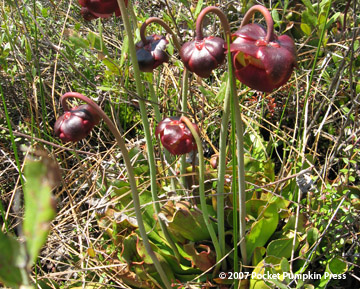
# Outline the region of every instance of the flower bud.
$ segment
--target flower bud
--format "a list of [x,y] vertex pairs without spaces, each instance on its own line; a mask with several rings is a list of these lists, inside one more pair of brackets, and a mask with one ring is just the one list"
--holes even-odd
[[[90,20],[95,19],[100,17],[102,18],[106,18],[111,17],[115,12],[115,16],[119,16],[121,15],[120,8],[119,8],[117,0],[79,0],[79,4],[83,7],[81,11],[81,13],[83,16],[85,20]],[[125,4],[127,7],[128,0],[125,0]]]
[[140,70],[144,72],[151,72],[157,67],[163,63],[169,61],[169,57],[166,51],[166,47],[168,42],[164,36],[154,34],[150,36],[146,37],[147,43],[141,41],[136,44],[136,50],[137,50],[136,54]]
[[99,18],[100,17],[96,16],[90,12],[88,8],[86,7],[82,7],[80,12],[83,17],[86,21],[91,21],[91,20]]
[[243,83],[251,88],[265,92],[270,92],[286,83],[290,77],[294,67],[296,66],[296,52],[293,40],[288,35],[283,35],[278,37],[272,33],[272,38],[267,41],[266,38],[267,32],[265,28],[258,24],[248,24],[237,30],[233,36],[235,38],[230,46],[230,50],[232,53],[234,68],[236,77]]
[[210,36],[200,40],[196,40],[189,42],[185,43],[182,47],[180,51],[180,56],[186,68],[190,71],[195,73],[201,77],[205,78],[209,77],[212,71],[224,62],[225,57],[225,53],[224,46],[225,42],[222,38]]
[[210,160],[210,164],[213,169],[217,169],[218,166],[219,156],[218,154],[213,154],[215,155],[212,155]]
[[67,111],[61,116],[56,120],[54,128],[55,134],[57,136],[64,142],[70,142],[68,141],[76,142],[84,138],[89,134],[93,127],[99,123],[100,119],[98,115],[90,105],[85,104],[73,108],[69,111]]
[[[171,154],[176,155],[180,155],[188,153],[196,149],[196,144],[194,139],[189,128],[184,124],[186,123],[181,122],[179,117],[169,117],[161,121],[156,128],[155,134],[160,136],[160,140],[163,145]],[[199,129],[197,125],[193,123],[193,126],[199,134]]]

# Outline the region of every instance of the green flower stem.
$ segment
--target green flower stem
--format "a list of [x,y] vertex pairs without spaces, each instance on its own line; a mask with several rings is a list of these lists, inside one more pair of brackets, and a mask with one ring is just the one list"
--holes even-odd
[[155,92],[153,85],[153,75],[152,72],[150,77],[149,75],[149,78],[151,82],[149,86],[149,88],[151,100],[155,115],[155,120],[159,123],[162,119],[162,118],[159,107],[159,103],[158,98]]
[[[181,47],[180,41],[178,39],[176,35],[168,25],[161,19],[157,17],[149,17],[142,25],[140,31],[140,37],[144,45],[149,42],[146,38],[146,27],[152,23],[156,23],[160,25],[172,36],[173,42],[177,50],[180,51]],[[186,69],[184,70],[183,79],[182,101],[182,105],[185,101],[185,107],[183,104],[182,106],[183,112],[186,112],[186,107],[188,84],[188,72],[185,73]],[[185,188],[185,177],[184,177],[186,165],[186,157],[182,155],[180,165],[181,179],[181,183]],[[171,157],[170,153],[165,149],[165,157],[169,164],[170,163]],[[175,190],[175,185],[174,180],[175,179],[171,178],[171,185],[173,190]],[[153,97],[153,101],[157,100],[155,93],[151,93],[156,97]],[[157,119],[157,122],[160,122],[162,120]],[[171,170],[169,175],[172,176]],[[157,114],[156,108],[155,113]]]
[[191,122],[186,116],[181,116],[180,121],[185,123],[190,130],[195,140],[197,146],[199,158],[199,187],[200,203],[203,216],[205,223],[210,235],[216,254],[216,260],[218,263],[221,258],[221,252],[218,240],[214,228],[211,223],[206,203],[204,184],[205,179],[204,177],[205,173],[205,169],[203,152],[202,143],[198,134],[196,130],[193,126]]
[[247,258],[245,238],[245,234],[246,224],[245,220],[246,214],[246,203],[245,180],[245,175],[244,152],[244,141],[243,134],[244,134],[242,121],[241,118],[241,113],[239,105],[239,100],[237,96],[236,89],[236,83],[232,71],[232,67],[233,66],[229,65],[231,68],[229,72],[231,81],[231,94],[233,97],[233,102],[235,121],[236,128],[237,146],[237,154],[238,164],[237,166],[238,170],[239,184],[238,188],[239,192],[239,236],[241,241],[240,248],[242,259],[243,264],[246,265],[248,264]]
[[118,130],[111,120],[95,102],[83,95],[79,93],[74,92],[70,92],[65,94],[61,97],[61,102],[63,107],[65,111],[70,110],[66,102],[66,98],[77,98],[85,102],[91,106],[105,122],[112,133],[113,134],[122,153],[123,158],[128,174],[129,181],[134,205],[134,208],[138,224],[138,227],[145,247],[147,252],[151,258],[155,266],[159,273],[162,280],[167,288],[171,288],[169,282],[165,273],[162,268],[160,263],[152,249],[148,238],[146,232],[141,212],[139,195],[135,178],[135,176],[127,148],[123,139]]
[[[172,30],[162,19],[155,17],[149,17],[142,25],[140,31],[140,36],[143,43],[145,44],[148,42],[146,38],[146,29],[148,25],[152,23],[156,23],[160,25],[172,36],[173,42],[177,50],[180,51],[181,47],[180,42]],[[182,93],[182,110],[184,114],[186,112],[187,104],[188,77],[187,68],[185,69],[183,74]],[[181,155],[180,168],[181,175],[180,180],[181,184],[185,187],[186,183],[185,175],[186,165],[186,155],[182,156]],[[166,160],[170,163],[171,156],[165,149],[165,156]],[[172,177],[171,181],[172,187],[175,188],[174,181]]]
[[[151,72],[151,82],[149,86],[149,88],[151,99],[153,106],[154,109],[156,122],[159,123],[162,119],[159,107],[157,95],[156,94],[153,85],[153,75]],[[169,174],[171,178],[170,181],[172,190],[175,191],[175,181],[173,177],[171,170],[168,170]],[[166,150],[164,150],[165,156],[166,159],[168,163],[171,163],[171,157],[170,153]]]
[[180,43],[174,32],[172,30],[162,19],[155,17],[149,17],[142,25],[140,31],[140,36],[142,41],[144,45],[148,42],[146,38],[146,32],[145,34],[146,28],[147,26],[152,23],[156,23],[160,25],[172,36],[173,42],[178,51],[180,51],[181,47]]
[[[155,211],[158,217],[160,212],[160,207],[157,194],[156,171],[155,160],[151,135],[149,125],[143,94],[143,88],[142,81],[136,54],[136,50],[133,38],[133,34],[124,0],[117,0],[119,5],[127,36],[128,36],[128,41],[130,57],[133,69],[137,93],[140,98],[139,103],[141,116],[144,129],[148,153],[148,158],[150,170],[151,188],[152,197],[154,204]],[[166,288],[171,288],[169,281],[161,265],[152,250],[150,246],[146,246],[146,250],[151,257],[158,272]],[[179,253],[167,230],[166,226],[162,220],[158,218],[159,224],[164,235],[167,241],[173,250],[175,255],[179,257]]]
[[225,239],[224,216],[224,188],[226,169],[226,148],[228,132],[228,127],[230,112],[230,83],[228,82],[225,93],[224,105],[220,131],[219,150],[218,176],[217,181],[217,210],[218,228],[218,232],[220,245],[222,252],[222,257],[225,253]]
[[267,26],[267,33],[265,39],[266,42],[269,42],[275,38],[274,29],[273,20],[269,11],[267,8],[261,5],[254,5],[247,11],[242,21],[240,28],[249,23],[249,22],[251,18],[255,12],[259,12],[264,16]]
[[[236,129],[234,103],[234,99],[233,95],[234,90],[232,89],[232,85],[231,74],[229,74],[229,81],[231,100],[231,141],[230,143],[231,147],[232,161],[231,160],[232,166],[232,187],[231,185],[233,208],[233,235],[234,253],[233,268],[234,272],[239,272],[239,263],[238,250],[239,228],[238,218],[239,214],[238,209],[238,198],[237,189],[239,185],[237,181],[237,175],[238,177],[237,169],[238,161],[236,156],[237,148],[236,143],[237,145],[236,138]],[[234,281],[234,288],[238,288],[238,282],[237,278]]]
[[[217,202],[218,235],[220,246],[220,251],[221,255],[217,256],[220,260],[225,254],[225,237],[224,214],[224,189],[225,169],[227,128],[226,130],[229,118],[229,91],[227,87],[224,105],[224,113],[221,126],[220,146],[219,159],[220,166],[218,174]],[[219,17],[222,27],[224,31],[225,39],[231,39],[230,28],[227,18],[220,8],[213,6],[209,6],[202,10],[199,15],[196,22],[196,40],[203,40],[202,23],[205,16],[209,13],[214,13]]]
[[[181,105],[182,115],[185,115],[187,112],[187,105],[188,87],[189,71],[185,68],[183,72],[182,84],[182,88],[181,97],[182,97],[181,101]],[[186,180],[185,176],[187,163],[186,165],[186,155],[182,155],[181,157],[180,164],[180,175],[181,173],[180,181],[184,188],[185,186],[186,188]]]

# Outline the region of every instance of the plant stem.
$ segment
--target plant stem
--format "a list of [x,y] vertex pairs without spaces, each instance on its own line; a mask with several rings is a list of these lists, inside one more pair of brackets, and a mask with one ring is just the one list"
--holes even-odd
[[[182,84],[182,88],[181,97],[182,97],[181,101],[181,105],[182,115],[185,115],[187,112],[187,105],[188,87],[189,71],[185,68],[183,72]],[[182,155],[181,157],[180,164],[180,175],[181,173],[180,181],[184,188],[185,186],[186,188],[186,180],[185,176],[186,170],[186,155]]]
[[223,112],[220,131],[219,150],[218,178],[217,179],[217,209],[218,231],[218,235],[219,239],[220,247],[222,251],[222,257],[225,252],[225,240],[224,217],[224,188],[226,168],[226,148],[228,131],[228,127],[230,111],[230,84],[228,79],[228,83],[226,87]]
[[273,24],[273,20],[270,13],[267,8],[261,5],[254,5],[247,11],[242,21],[240,28],[242,28],[244,25],[248,24],[251,18],[255,12],[259,12],[264,16],[267,26],[267,33],[265,39],[266,43],[267,42],[273,41],[276,37],[274,33]]
[[[240,248],[242,259],[243,264],[246,265],[248,264],[246,249],[245,237],[246,221],[245,223],[246,211],[246,203],[245,180],[245,172],[244,155],[244,151],[243,124],[241,118],[241,112],[239,106],[239,101],[236,94],[234,94],[234,111],[236,127],[237,145],[238,172],[239,180],[239,226],[239,234],[241,242],[240,244]],[[235,85],[235,79],[234,82]]]
[[170,34],[171,34],[175,47],[180,51],[181,47],[180,43],[174,32],[172,30],[162,19],[155,17],[150,17],[143,23],[140,30],[140,34],[141,40],[145,46],[148,42],[148,41],[146,38],[146,32],[145,34],[146,28],[147,26],[152,23],[156,23],[160,25]]
[[165,273],[162,268],[160,263],[152,249],[147,236],[144,224],[140,207],[140,201],[136,183],[135,176],[129,155],[124,141],[118,130],[111,120],[95,102],[83,95],[79,93],[75,92],[68,92],[61,97],[61,103],[65,111],[70,110],[66,102],[66,98],[77,98],[85,102],[91,106],[105,122],[110,130],[114,136],[121,151],[128,174],[129,181],[133,199],[134,207],[135,212],[138,223],[139,230],[145,247],[147,252],[153,261],[156,268],[161,268],[159,272],[160,276],[167,288],[171,288],[166,277]]
[[[242,125],[240,106],[239,108],[239,100],[237,95],[236,82],[234,76],[231,58],[231,53],[228,49],[228,65],[230,88],[230,94],[232,98],[234,110],[235,123],[236,127],[237,147],[237,157],[238,161],[237,166],[238,170],[239,184],[238,188],[239,192],[239,236],[241,241],[240,248],[242,259],[243,264],[246,265],[248,264],[247,258],[245,238],[245,233],[246,225],[245,221],[246,213],[246,208],[245,175],[244,152],[243,123]],[[228,47],[230,47],[230,36],[227,40]]]
[[[227,86],[225,99],[224,104],[224,114],[222,119],[221,128],[220,142],[219,163],[220,165],[218,175],[217,202],[218,235],[220,246],[220,251],[219,249],[220,256],[216,257],[220,259],[225,255],[225,235],[224,212],[224,189],[226,150],[227,127],[229,118],[229,107],[230,109],[229,94],[230,91]],[[219,18],[224,32],[225,39],[231,39],[230,26],[226,17],[222,10],[214,6],[209,6],[202,10],[199,15],[196,22],[196,40],[201,41],[203,38],[202,27],[202,23],[204,18],[208,13],[212,13],[216,14]],[[231,57],[227,60],[231,62]]]
[[205,192],[204,185],[205,178],[204,177],[205,173],[205,169],[203,152],[202,143],[198,134],[196,130],[193,126],[191,122],[186,116],[181,116],[180,121],[185,123],[190,130],[193,136],[197,146],[199,159],[199,187],[200,203],[203,216],[205,223],[210,235],[216,254],[216,261],[218,262],[221,258],[221,252],[218,240],[213,226],[210,220],[206,202]]
[[[142,25],[140,31],[140,36],[143,43],[145,46],[149,42],[146,38],[146,27],[152,23],[156,23],[160,25],[172,36],[173,42],[177,50],[180,51],[181,47],[180,42],[176,36],[176,35],[168,25],[161,19],[157,17],[149,17]],[[183,77],[182,100],[182,105],[185,101],[185,107],[183,104],[182,107],[183,112],[186,112],[186,107],[188,84],[188,73],[186,69],[184,71]],[[185,185],[185,177],[182,176],[185,174],[186,162],[186,157],[182,155],[180,166],[181,178],[181,182],[184,187]],[[165,150],[165,157],[169,164],[172,156]],[[171,178],[171,187],[175,190],[174,178]],[[151,87],[152,91],[151,92],[153,96],[153,101],[157,99],[153,90]],[[161,119],[157,119],[157,123],[161,121]],[[157,110],[155,109],[156,117],[157,115]],[[171,171],[169,175],[172,175]]]
[[[238,198],[237,189],[239,186],[237,182],[237,175],[238,177],[237,167],[238,163],[236,155],[237,150],[236,133],[236,127],[234,107],[235,106],[234,99],[232,94],[234,91],[232,87],[231,73],[228,78],[229,83],[231,99],[231,144],[232,166],[232,184],[231,188],[232,192],[233,210],[233,237],[234,251],[233,272],[239,272],[238,242],[239,236],[239,228]],[[234,288],[238,288],[238,282],[237,278],[234,281]]]
[[[151,73],[151,76],[149,76],[151,80],[149,87],[150,94],[152,103],[153,103],[153,107],[154,109],[156,122],[158,123],[162,120],[161,115],[159,108],[158,99],[153,86],[153,73]],[[171,178],[170,181],[172,190],[176,191],[175,190],[175,182],[172,174],[171,170],[168,170],[169,174]],[[171,157],[170,153],[166,150],[164,150],[166,161],[169,163],[171,163]]]
[[[144,130],[148,153],[148,158],[150,170],[151,188],[152,197],[156,214],[158,216],[160,212],[160,207],[157,194],[156,171],[155,161],[152,141],[146,109],[143,94],[143,88],[141,76],[139,66],[137,61],[135,43],[134,45],[133,34],[124,0],[117,0],[119,5],[120,9],[126,32],[128,37],[128,41],[130,57],[133,69],[136,86],[136,90],[139,97],[140,97],[139,102],[141,117]],[[179,257],[180,255],[176,247],[167,230],[166,226],[162,220],[158,217],[158,221],[161,228],[167,241],[174,252],[175,256]],[[155,255],[151,255],[154,257],[153,261],[156,268],[161,277],[162,281],[164,282],[165,286],[170,288],[170,285],[166,275]],[[151,247],[147,248],[153,253]],[[156,263],[155,263],[154,259],[156,259]]]
[[210,13],[214,13],[215,14],[219,17],[223,30],[224,30],[225,38],[229,35],[230,35],[230,26],[226,17],[222,10],[214,6],[210,6],[205,8],[204,8],[200,13],[197,19],[196,24],[196,40],[202,40],[203,38],[202,27],[202,23],[204,18],[206,14]]

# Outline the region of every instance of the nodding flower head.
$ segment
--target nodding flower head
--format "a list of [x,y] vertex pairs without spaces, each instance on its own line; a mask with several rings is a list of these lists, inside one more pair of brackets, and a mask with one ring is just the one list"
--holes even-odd
[[[176,155],[180,155],[188,153],[196,149],[196,144],[194,139],[189,128],[181,121],[179,117],[169,117],[161,121],[156,128],[155,134],[160,136],[160,140],[163,145],[171,154]],[[193,126],[199,134],[199,129],[197,125],[193,123]]]
[[64,142],[76,142],[84,138],[89,134],[93,127],[99,123],[100,119],[98,115],[90,105],[86,104],[76,107],[72,108],[71,110],[67,111],[61,116],[56,120],[54,128],[55,134],[57,136]]
[[136,44],[136,49],[137,49],[136,53],[139,66],[140,70],[144,72],[151,72],[157,67],[163,63],[169,61],[169,57],[166,51],[166,47],[168,42],[164,36],[154,34],[146,37],[146,44],[142,40]]
[[[90,20],[98,18],[106,18],[111,17],[115,12],[115,16],[119,16],[121,15],[120,8],[119,8],[117,0],[79,0],[79,4],[82,6],[81,13],[83,16],[85,20]],[[125,0],[125,4],[127,7],[128,1],[129,0]]]
[[86,21],[91,21],[91,20],[99,18],[100,17],[96,16],[90,12],[90,10],[86,7],[82,7],[80,12],[83,17]]
[[225,56],[225,51],[224,46],[225,42],[222,38],[211,36],[201,39],[197,39],[193,41],[188,42],[183,45],[180,51],[180,56],[185,66],[189,71],[193,72],[201,77],[206,78],[210,76],[212,71],[224,62]]
[[[290,77],[294,67],[296,66],[296,52],[293,40],[288,35],[275,36],[273,29],[273,22],[270,13],[265,7],[259,5],[255,5],[249,14],[252,15],[254,11],[260,11],[265,17],[267,24],[267,30],[262,26],[258,24],[249,24],[241,26],[233,35],[233,41],[230,45],[236,77],[243,83],[254,89],[265,92],[270,92],[275,89],[286,83]],[[244,19],[250,19],[245,15]]]

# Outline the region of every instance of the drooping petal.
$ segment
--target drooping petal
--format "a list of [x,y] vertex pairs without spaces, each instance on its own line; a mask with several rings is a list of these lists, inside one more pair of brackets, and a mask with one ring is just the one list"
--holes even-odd
[[166,51],[166,47],[168,42],[164,36],[154,34],[154,35],[146,37],[147,43],[145,44],[141,41],[136,44],[136,53],[139,66],[140,70],[144,72],[151,72],[157,67],[165,62],[169,62],[169,57]]
[[233,35],[233,37],[245,39],[252,41],[255,41],[261,39],[265,39],[266,35],[266,30],[262,25],[254,23],[255,24],[249,24],[245,25],[237,30]]
[[251,88],[261,91],[270,92],[287,82],[291,75],[293,69],[296,65],[296,54],[294,42],[290,37],[285,35],[278,37],[275,34],[270,42],[266,41],[266,32],[265,28],[257,24],[248,24],[239,29],[233,35],[235,38],[229,48],[232,53],[232,57],[236,76],[239,80]]

